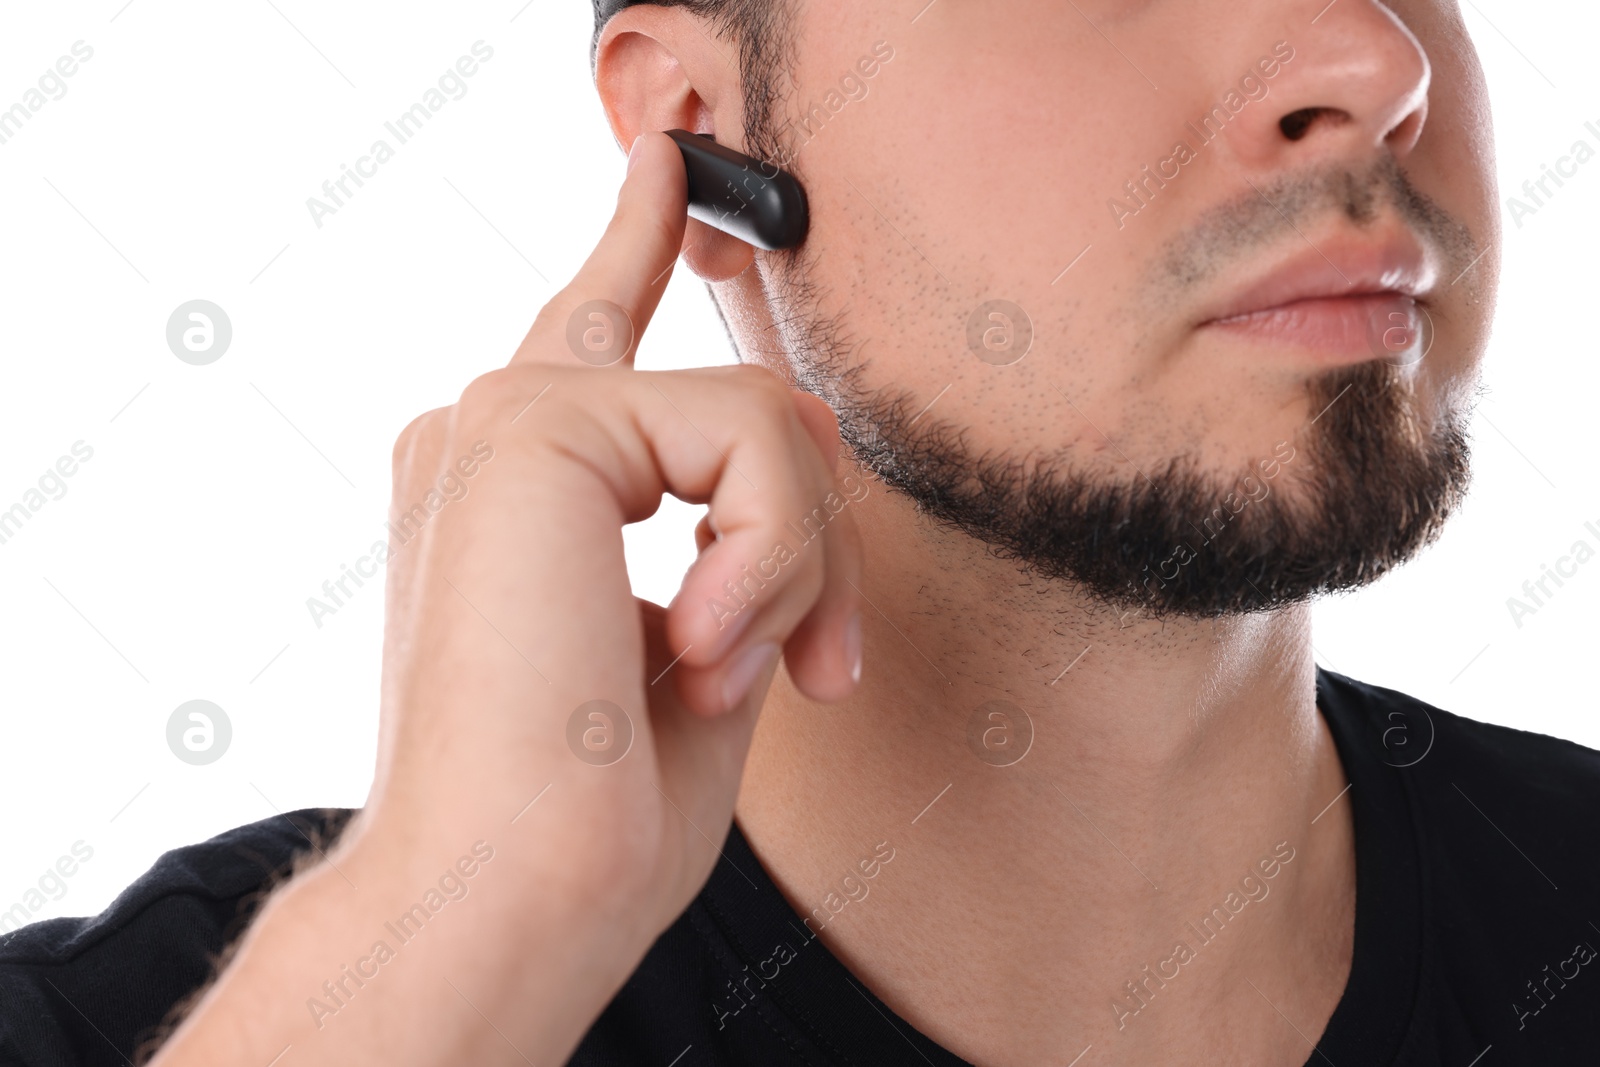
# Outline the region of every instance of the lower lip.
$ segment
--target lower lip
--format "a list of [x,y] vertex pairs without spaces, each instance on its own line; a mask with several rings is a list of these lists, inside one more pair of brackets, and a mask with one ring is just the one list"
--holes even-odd
[[1311,351],[1332,362],[1352,362],[1380,358],[1401,363],[1409,352],[1420,347],[1423,340],[1422,316],[1415,300],[1400,293],[1381,293],[1344,297],[1308,299],[1204,324],[1202,328],[1219,331],[1236,338]]

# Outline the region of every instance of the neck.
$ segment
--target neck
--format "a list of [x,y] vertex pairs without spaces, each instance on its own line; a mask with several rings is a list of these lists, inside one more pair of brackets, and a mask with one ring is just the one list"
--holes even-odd
[[1315,1039],[1347,980],[1354,917],[1354,855],[1347,803],[1328,806],[1346,784],[1333,742],[1316,708],[1308,610],[1302,607],[1219,621],[1154,620],[1093,605],[1062,585],[1032,578],[971,539],[920,519],[905,499],[863,479],[872,491],[849,505],[863,534],[865,667],[857,695],[835,706],[810,703],[780,673],[761,715],[737,808],[739,823],[788,900],[838,957],[911,1024],[969,1061],[991,1064],[1067,1061],[1092,1040],[1156,1062],[1181,1048],[1191,1061],[1204,1034],[1221,1047],[1257,1049],[1270,1062],[1301,1063],[1309,1050],[1278,1012]]

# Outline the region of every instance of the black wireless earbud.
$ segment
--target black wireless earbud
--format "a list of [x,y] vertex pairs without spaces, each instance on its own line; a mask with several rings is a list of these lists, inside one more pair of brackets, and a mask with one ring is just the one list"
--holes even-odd
[[675,128],[665,132],[678,143],[684,159],[688,181],[689,215],[743,241],[768,251],[794,247],[803,242],[808,230],[809,218],[806,194],[795,178],[772,163],[761,161],[721,145],[710,137]]

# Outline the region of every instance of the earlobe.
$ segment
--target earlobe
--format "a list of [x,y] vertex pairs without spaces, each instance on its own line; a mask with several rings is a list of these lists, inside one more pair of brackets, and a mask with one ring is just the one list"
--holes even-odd
[[713,283],[726,281],[740,274],[753,263],[755,250],[750,244],[728,235],[704,223],[691,219],[686,228],[682,254],[683,262],[702,280]]

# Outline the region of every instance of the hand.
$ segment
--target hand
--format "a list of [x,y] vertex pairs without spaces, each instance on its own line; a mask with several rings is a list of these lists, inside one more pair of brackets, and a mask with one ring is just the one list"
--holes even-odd
[[[298,1062],[563,1062],[656,938],[703,887],[727,833],[755,719],[781,655],[797,688],[818,701],[844,698],[859,680],[861,644],[855,589],[861,557],[851,514],[828,507],[839,440],[831,410],[756,366],[652,374],[632,369],[632,349],[650,320],[684,240],[687,195],[679,150],[663,133],[641,138],[609,228],[574,281],[543,308],[509,366],[471,381],[456,404],[421,415],[395,444],[394,529],[421,528],[390,555],[378,772],[368,803],[328,862],[290,885],[255,923],[231,967],[161,1055],[160,1065],[272,1058],[291,1043]],[[470,893],[447,908],[333,1018],[313,1021],[302,1000],[355,958],[477,841],[493,851],[473,877]],[[652,515],[665,492],[710,508],[697,533],[700,554],[667,610],[631,596],[620,528]],[[607,321],[586,318],[595,300],[613,305],[614,366],[569,343],[569,321],[603,341]],[[468,490],[436,510],[411,511],[453,470]],[[823,518],[822,536],[802,543],[794,529]],[[594,700],[609,702],[608,718],[590,718]]]
[[[662,134],[644,136],[610,228],[574,281],[546,305],[509,366],[472,381],[456,405],[424,414],[406,429],[395,448],[395,520],[474,447],[494,449],[462,501],[445,506],[391,562],[380,772],[362,830],[366,838],[409,842],[419,826],[433,826],[441,845],[503,825],[549,783],[548,818],[518,829],[506,866],[529,862],[543,879],[554,872],[588,900],[610,900],[618,912],[647,915],[658,934],[703,886],[728,826],[751,730],[781,650],[796,686],[815,700],[839,700],[852,690],[859,672],[859,624],[855,622],[859,553],[852,517],[826,509],[840,439],[828,406],[754,365],[651,374],[633,370],[626,325],[609,333],[620,362],[600,368],[575,357],[570,323],[606,333],[583,312],[603,300],[622,310],[636,335],[646,329],[683,241],[686,193],[678,148]],[[620,528],[652,515],[666,492],[710,508],[698,532],[701,553],[666,611],[630,595]],[[566,742],[569,721],[579,707],[599,699],[621,709],[610,729],[633,728],[632,748],[614,764],[597,768],[576,758]],[[828,519],[818,540],[800,544],[793,530],[819,510]]]

